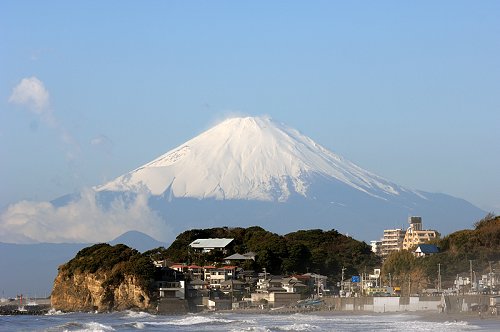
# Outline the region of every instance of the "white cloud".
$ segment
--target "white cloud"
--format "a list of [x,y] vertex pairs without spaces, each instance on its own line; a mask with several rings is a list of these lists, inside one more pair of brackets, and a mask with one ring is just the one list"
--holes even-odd
[[0,215],[0,242],[19,243],[47,242],[54,243],[88,243],[107,242],[128,231],[133,230],[139,231],[149,235],[158,240],[163,241],[170,240],[173,236],[171,229],[157,214],[148,207],[148,193],[140,194],[131,202],[125,202],[121,199],[116,199],[106,208],[102,208],[96,200],[96,192],[90,189],[84,189],[81,193],[80,199],[60,207],[55,206],[48,202],[35,202],[23,201],[9,206],[7,210]]
[[19,84],[15,86],[9,99],[9,102],[12,103],[27,107],[32,112],[39,115],[48,115],[52,111],[50,110],[49,93],[42,81],[33,76],[28,78],[23,78]]
[[203,129],[207,130],[229,119],[240,117],[245,117],[250,116],[249,114],[242,111],[236,110],[225,110],[220,112],[219,112],[213,116],[213,117],[210,122],[209,120],[208,126]]
[[36,115],[47,125],[52,129],[58,132],[61,141],[64,145],[65,149],[65,157],[68,162],[74,162],[79,159],[81,151],[80,145],[74,137],[54,115],[50,103],[50,96],[42,81],[36,77],[33,76],[28,78],[23,78],[18,85],[14,87],[11,95],[9,98],[9,102],[26,108],[27,110]]

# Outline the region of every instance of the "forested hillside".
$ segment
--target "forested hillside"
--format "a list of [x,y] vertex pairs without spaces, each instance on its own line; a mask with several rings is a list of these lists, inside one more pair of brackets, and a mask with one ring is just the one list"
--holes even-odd
[[280,235],[267,231],[260,227],[240,228],[224,228],[198,229],[186,231],[180,234],[168,249],[156,249],[146,253],[158,258],[167,258],[174,262],[181,262],[202,265],[222,261],[224,255],[219,252],[203,254],[196,254],[189,250],[189,244],[196,239],[205,238],[234,238],[232,245],[228,254],[237,253],[243,254],[250,251],[256,254],[256,261],[248,261],[243,264],[244,268],[260,271],[265,268],[268,273],[279,274],[305,273],[309,272],[320,273],[339,280],[342,267],[346,267],[346,274],[357,274],[365,271],[369,272],[375,267],[380,265],[380,260],[371,251],[367,244],[341,234],[335,230],[326,231],[320,230],[302,230],[284,235]]
[[384,263],[382,270],[383,278],[387,279],[390,275],[393,282],[404,284],[412,283],[414,288],[437,288],[438,276],[438,270],[440,270],[443,288],[451,287],[457,275],[468,277],[472,271],[476,278],[480,278],[484,274],[491,272],[499,271],[500,267],[500,216],[488,215],[474,224],[474,229],[468,229],[455,232],[435,242],[440,249],[440,253],[428,257],[418,258],[408,251],[401,251],[390,255]]

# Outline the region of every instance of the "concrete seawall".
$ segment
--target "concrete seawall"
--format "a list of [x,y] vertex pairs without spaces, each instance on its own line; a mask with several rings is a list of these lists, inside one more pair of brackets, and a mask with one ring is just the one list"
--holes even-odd
[[432,311],[436,312],[457,313],[475,311],[487,311],[489,303],[490,296],[486,295],[461,295],[459,296],[429,296],[395,297],[374,297],[324,298],[325,305],[340,311],[384,312]]

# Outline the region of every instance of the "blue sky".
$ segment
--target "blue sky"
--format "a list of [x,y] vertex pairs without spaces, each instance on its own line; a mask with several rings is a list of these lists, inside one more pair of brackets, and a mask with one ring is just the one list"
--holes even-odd
[[21,200],[46,201],[111,179],[147,162],[196,135],[230,114],[267,115],[296,128],[326,147],[365,168],[399,184],[426,191],[441,192],[464,198],[486,210],[500,212],[500,5],[498,1],[99,1],[6,1],[0,3],[0,203],[2,209]]

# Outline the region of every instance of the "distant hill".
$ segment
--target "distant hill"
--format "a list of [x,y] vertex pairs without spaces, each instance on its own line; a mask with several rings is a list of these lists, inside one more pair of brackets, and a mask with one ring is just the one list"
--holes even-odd
[[136,231],[128,231],[108,243],[112,245],[120,244],[124,244],[141,252],[149,250],[153,248],[161,247],[166,245],[165,243],[158,241],[146,234]]

